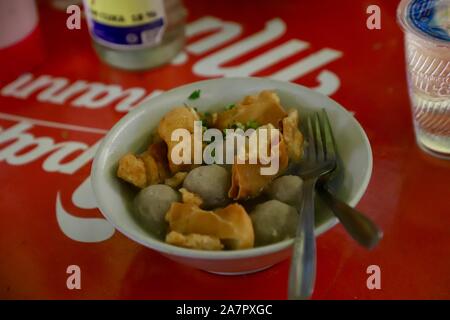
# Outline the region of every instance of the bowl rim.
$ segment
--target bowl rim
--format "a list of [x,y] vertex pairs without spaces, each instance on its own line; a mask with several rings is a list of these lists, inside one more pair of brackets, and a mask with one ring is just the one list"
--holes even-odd
[[[256,257],[270,254],[281,251],[289,247],[293,244],[293,239],[288,239],[272,244],[248,249],[224,251],[207,251],[178,247],[150,237],[142,238],[116,224],[106,211],[101,208],[106,207],[107,197],[100,191],[102,178],[101,171],[102,164],[105,163],[108,147],[118,134],[122,127],[138,118],[140,114],[148,112],[149,107],[137,107],[129,112],[118,121],[113,126],[102,140],[96,152],[91,169],[91,182],[93,190],[99,209],[108,222],[112,224],[114,228],[127,237],[144,246],[157,251],[163,254],[193,259],[222,260],[229,260]],[[151,102],[164,98],[164,96],[183,89],[194,86],[211,82],[233,81],[237,80],[242,81],[262,81],[276,89],[280,89],[284,88],[293,90],[300,88],[310,94],[324,97],[337,108],[342,110],[348,112],[344,107],[334,100],[327,96],[299,84],[266,78],[254,77],[230,77],[226,78],[218,78],[199,81],[179,86],[164,92],[144,102],[147,105],[151,105]],[[361,185],[354,197],[347,203],[351,206],[356,206],[366,191],[372,174],[373,166],[373,156],[370,142],[364,130],[356,118],[352,117],[368,151],[368,167]],[[316,237],[331,229],[339,222],[336,217],[332,217],[326,222],[317,228],[315,228],[315,233]]]

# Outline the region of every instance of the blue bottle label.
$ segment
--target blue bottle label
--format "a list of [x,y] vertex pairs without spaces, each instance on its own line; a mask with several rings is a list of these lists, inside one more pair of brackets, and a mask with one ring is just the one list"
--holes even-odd
[[162,0],[85,0],[84,3],[86,15],[91,36],[98,42],[108,47],[120,49],[130,49],[148,47],[154,46],[160,43],[167,23]]

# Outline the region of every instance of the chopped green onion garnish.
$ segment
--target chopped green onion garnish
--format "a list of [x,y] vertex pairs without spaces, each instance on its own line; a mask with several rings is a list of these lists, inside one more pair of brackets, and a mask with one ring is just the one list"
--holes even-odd
[[260,126],[258,122],[254,120],[251,120],[246,123],[246,128],[248,128],[255,129],[255,130]]
[[233,129],[241,129],[245,131],[245,127],[242,123],[238,122],[236,122],[232,124],[231,127]]
[[198,90],[193,91],[189,97],[187,98],[190,100],[195,100],[199,98],[201,93],[201,90],[200,89]]

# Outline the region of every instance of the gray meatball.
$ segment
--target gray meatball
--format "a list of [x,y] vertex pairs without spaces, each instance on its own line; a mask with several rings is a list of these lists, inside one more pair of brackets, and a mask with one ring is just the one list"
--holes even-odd
[[208,209],[223,206],[229,202],[228,191],[230,187],[231,181],[230,173],[225,168],[218,165],[210,165],[198,167],[190,171],[183,183],[183,187],[192,192],[200,196],[204,202],[203,203],[203,207]]
[[172,203],[180,200],[180,194],[167,185],[159,184],[157,185],[151,185],[141,190],[135,199],[135,205],[138,217],[145,224],[146,228],[156,235],[158,236],[162,236],[166,233],[167,227],[167,223],[165,220],[165,215]]
[[271,200],[256,206],[250,214],[250,217],[252,221],[255,234],[256,245],[266,245],[278,242],[295,236],[297,226],[298,216],[297,210],[295,208],[277,200]]
[[278,178],[273,181],[268,188],[266,192],[271,199],[275,199],[288,204],[294,205],[300,201],[302,197],[303,180],[299,176],[287,175]]

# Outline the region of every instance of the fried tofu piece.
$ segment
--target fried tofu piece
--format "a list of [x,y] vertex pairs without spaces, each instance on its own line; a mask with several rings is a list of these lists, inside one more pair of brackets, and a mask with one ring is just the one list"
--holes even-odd
[[252,224],[250,218],[243,207],[236,203],[215,211],[209,211],[203,210],[196,205],[191,203],[181,203],[177,202],[172,204],[166,215],[166,220],[169,224],[171,230],[183,234],[198,234],[211,236],[226,241],[230,244],[230,249],[241,249],[254,247],[254,233]]
[[167,185],[173,188],[177,188],[178,187],[182,184],[188,173],[186,172],[177,172],[175,175],[170,178],[166,178],[164,182]]
[[298,127],[299,123],[299,118],[298,111],[294,109],[290,109],[288,112],[288,116],[282,120],[282,127],[283,135],[287,148],[289,159],[297,162],[301,160],[303,153],[304,138],[301,132]]
[[236,104],[233,108],[219,113],[214,125],[221,130],[228,128],[234,124],[239,123],[245,124],[249,122],[255,122],[261,125],[271,124],[278,128],[280,121],[288,115],[281,105],[279,97],[275,92],[269,91],[262,91],[256,96],[246,96],[241,102]]
[[[288,167],[288,151],[282,135],[273,126],[271,124],[258,128],[253,134],[258,136],[259,139],[258,130],[267,129],[267,141],[270,141],[270,130],[276,130],[279,142],[271,142],[267,144],[267,155],[271,154],[273,146],[278,143],[278,155],[274,154],[274,156],[278,158],[278,171],[272,174],[262,174],[262,168],[269,168],[271,164],[263,164],[259,159],[258,155],[254,155],[258,161],[253,164],[248,161],[239,164],[237,160],[232,166],[232,177],[231,186],[228,193],[229,197],[235,200],[252,198],[258,196],[270,183],[274,179],[282,173]],[[249,156],[247,153],[246,157],[248,160]],[[260,139],[258,141],[258,146],[260,143]]]
[[119,161],[119,166],[117,172],[117,176],[122,179],[140,188],[144,188],[147,184],[147,180],[145,164],[143,160],[139,158],[132,154],[125,154]]
[[196,205],[200,207],[203,203],[203,201],[200,196],[197,195],[191,192],[184,188],[179,189],[179,190],[182,196],[182,202]]
[[171,231],[171,232],[167,234],[165,241],[170,244],[177,246],[182,247],[193,249],[204,250],[211,250],[213,251],[222,250],[224,246],[222,244],[218,238],[207,235],[193,234],[184,235],[175,231]]

